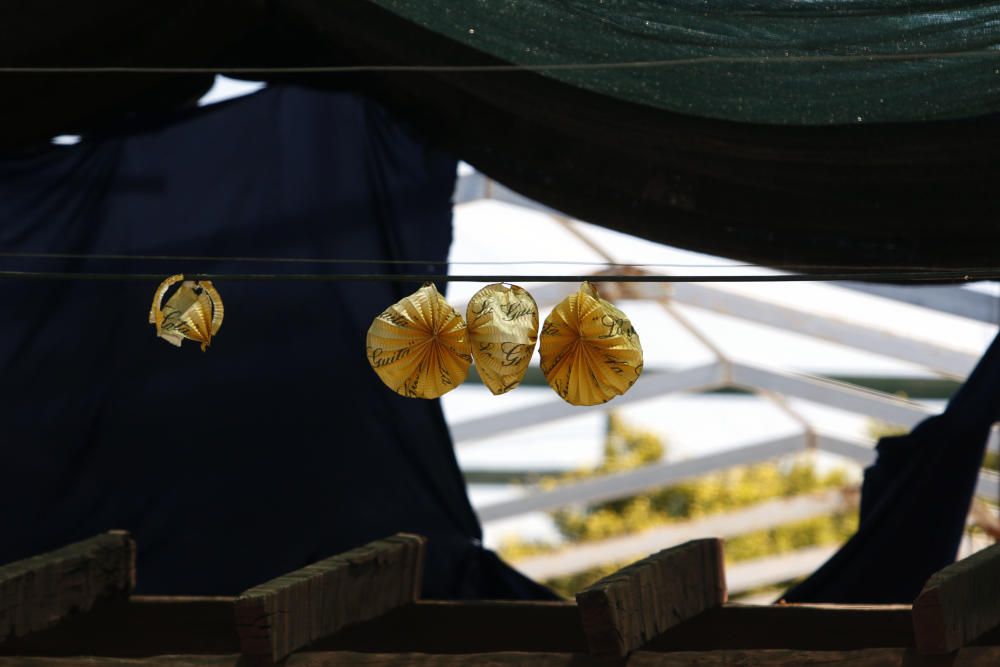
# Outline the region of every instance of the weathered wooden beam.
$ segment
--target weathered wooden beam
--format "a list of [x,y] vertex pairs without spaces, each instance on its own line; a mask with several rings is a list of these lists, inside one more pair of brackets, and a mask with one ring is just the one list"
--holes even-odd
[[11,563],[0,568],[0,642],[49,627],[73,612],[90,610],[98,601],[128,596],[135,584],[135,544],[126,531],[111,531],[48,553]]
[[959,649],[1000,624],[1000,544],[996,544],[937,572],[928,581],[913,605],[913,619],[916,644],[921,652],[932,654],[948,653]]
[[656,653],[643,651],[635,652],[628,661],[628,667],[738,667],[990,667],[1000,664],[1000,647],[990,646],[986,647],[965,647],[953,656],[935,656],[920,654],[913,648],[884,648],[832,651],[774,649],[770,650],[722,650],[698,652]]
[[[994,667],[1000,663],[1000,647],[966,647],[946,662],[902,648],[837,651],[770,650],[764,651],[716,651],[665,653],[636,652],[624,663],[629,667],[793,667]],[[608,661],[577,654],[563,653],[525,653],[513,652],[462,654],[396,654],[329,652],[303,652],[290,657],[284,667],[607,667]],[[132,659],[94,657],[82,658],[0,658],[1,667],[243,667],[238,655],[159,655]]]
[[380,617],[345,629],[310,646],[308,651],[343,651],[389,653],[488,653],[492,652],[585,653],[587,648],[576,603],[566,601],[454,601],[426,600],[391,611]]
[[[461,654],[381,653],[322,652],[303,652],[289,656],[283,667],[607,667],[597,660],[584,654],[507,652]],[[101,657],[75,658],[0,658],[0,667],[245,667],[238,655],[225,655],[162,655],[139,658],[105,658]]]
[[696,540],[665,550],[632,564],[592,585],[576,596],[589,649],[592,654],[600,656],[626,656],[669,628],[706,610],[722,605],[727,597],[722,542],[718,538]]
[[[576,604],[568,601],[418,601],[346,628],[311,644],[306,650],[394,653],[485,653],[498,651],[585,653],[586,645]],[[103,605],[87,614],[77,614],[51,628],[0,644],[0,656],[71,656],[138,657],[156,654],[184,655],[240,653],[240,641],[233,619],[233,597],[132,596],[128,601]]]
[[398,534],[316,563],[246,591],[236,599],[235,607],[241,650],[250,665],[272,665],[298,649],[351,624],[371,619],[397,607],[413,602],[419,597],[426,539],[416,535]]
[[53,627],[0,643],[0,656],[43,656],[50,657],[73,656],[137,657],[159,654],[239,654],[239,640],[233,620],[234,597],[132,596],[128,599],[101,605],[84,614],[74,614]]
[[[1000,647],[966,647],[943,663],[938,657],[918,654],[914,649],[892,648],[834,651],[774,650],[720,650],[692,652],[658,653],[639,651],[617,664],[629,667],[795,667],[994,667],[1000,663]],[[508,652],[455,654],[316,652],[295,653],[285,662],[286,667],[606,667],[611,664],[608,660],[570,653],[538,653]],[[238,655],[160,655],[141,658],[66,657],[60,658],[0,658],[1,667],[243,667]]]
[[728,604],[704,612],[664,632],[641,648],[643,652],[680,652],[726,650],[793,649],[807,651],[839,651],[878,648],[902,648],[914,646],[910,605],[750,605]]
[[242,667],[239,654],[208,655],[192,654],[183,654],[179,655],[159,655],[135,658],[123,658],[98,656],[78,657],[0,657],[0,667]]

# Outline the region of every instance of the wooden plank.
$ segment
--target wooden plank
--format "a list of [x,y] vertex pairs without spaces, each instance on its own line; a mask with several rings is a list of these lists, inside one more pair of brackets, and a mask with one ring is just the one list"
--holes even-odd
[[913,620],[916,643],[921,652],[931,654],[949,653],[971,642],[981,635],[1000,625],[1000,544],[996,544],[939,571],[930,578],[913,605]]
[[576,596],[589,649],[592,654],[603,656],[625,656],[669,628],[708,609],[722,605],[727,600],[722,543],[718,538],[691,541],[660,552],[626,567],[594,584]]
[[419,597],[426,539],[418,535],[397,534],[311,565],[246,591],[235,601],[236,619],[242,652],[250,665],[271,665],[298,649],[349,625],[376,617],[390,610],[415,601]]
[[53,627],[18,638],[14,638],[0,645],[0,655],[15,656],[69,656],[90,655],[112,657],[139,657],[160,654],[212,654],[239,653],[239,640],[233,620],[234,597],[133,596],[128,600],[100,605],[87,613],[72,615]]
[[345,629],[310,646],[309,651],[345,651],[391,653],[482,653],[498,651],[533,652],[567,652],[584,653],[587,649],[576,603],[568,602],[497,601],[435,601],[418,602],[389,612],[380,617]]
[[[799,667],[994,667],[1000,663],[1000,647],[966,647],[953,656],[932,656],[919,654],[913,649],[875,649],[848,651],[793,651],[789,650],[656,653],[639,651],[617,664],[634,667]],[[303,652],[290,656],[284,667],[607,667],[612,664],[608,660],[579,654],[506,652],[447,655],[405,653],[395,654],[332,652]],[[0,667],[242,667],[243,663],[238,654],[222,655],[161,655],[142,658],[68,657],[0,658]]]
[[[483,601],[419,601],[349,627],[309,645],[309,651],[460,653],[503,651],[586,652],[586,646],[576,604],[569,602]],[[234,597],[135,596],[120,604],[105,604],[87,614],[74,615],[54,627],[0,644],[0,655],[49,656],[97,655],[111,657],[138,657],[159,654],[239,653],[240,644],[233,618]]]
[[[507,652],[446,655],[411,653],[388,654],[382,653],[320,652],[304,652],[291,655],[283,665],[286,667],[607,667],[585,654]],[[12,658],[0,657],[0,667],[244,667],[244,662],[238,654],[222,655],[160,655],[141,658],[69,657],[50,658],[46,657]]]
[[708,610],[666,631],[646,644],[642,650],[661,652],[751,649],[852,650],[871,648],[908,648],[914,646],[910,605],[851,606],[831,605],[780,605],[748,606],[731,604]]
[[97,656],[75,657],[0,657],[0,667],[242,667],[239,654],[211,655],[181,654],[183,655],[160,655],[135,658],[122,658]]
[[743,651],[723,650],[696,652],[657,653],[642,651],[635,652],[628,660],[628,667],[744,667],[993,667],[1000,663],[1000,647],[972,647],[963,649],[953,656],[935,656],[920,654],[915,649],[889,648],[831,651],[777,650]]
[[661,653],[639,651],[630,657],[627,667],[689,667],[694,664],[700,667],[831,667],[903,667],[906,649],[876,649],[841,651],[809,651],[776,649],[752,651],[712,651]]
[[447,655],[415,653],[363,653],[339,652],[335,653],[303,652],[290,657],[284,667],[507,667],[608,667],[585,654],[520,652],[501,652],[478,653]]
[[18,637],[49,627],[73,612],[90,610],[99,601],[127,597],[135,585],[135,544],[126,531],[111,531],[48,553],[11,563],[0,568],[0,644],[10,637]]

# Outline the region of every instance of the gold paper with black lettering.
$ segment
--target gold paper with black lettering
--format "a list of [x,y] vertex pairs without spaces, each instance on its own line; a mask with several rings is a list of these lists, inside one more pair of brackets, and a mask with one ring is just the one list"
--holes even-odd
[[[155,325],[157,336],[176,346],[180,346],[184,338],[200,343],[202,351],[205,351],[221,327],[224,315],[224,308],[221,297],[210,281],[186,281],[181,273],[170,277],[161,283],[154,295],[148,321]],[[167,290],[180,281],[180,286],[164,305],[162,302]]]
[[537,305],[529,293],[521,287],[497,283],[483,288],[473,296],[467,308],[467,319],[472,353],[480,378],[494,395],[503,394],[515,388],[522,380],[531,360],[537,340],[539,321]]
[[431,399],[440,397],[465,381],[472,361],[466,324],[459,313],[454,310],[431,283],[427,283],[417,291],[388,308],[374,319],[367,336],[367,357],[372,367],[386,385],[394,391],[406,397]]
[[541,368],[550,386],[565,400],[574,405],[594,405],[604,403],[628,390],[641,374],[643,363],[642,349],[639,338],[627,316],[613,305],[601,298],[590,282],[584,282],[577,293],[568,297],[555,307],[543,325],[540,336]]

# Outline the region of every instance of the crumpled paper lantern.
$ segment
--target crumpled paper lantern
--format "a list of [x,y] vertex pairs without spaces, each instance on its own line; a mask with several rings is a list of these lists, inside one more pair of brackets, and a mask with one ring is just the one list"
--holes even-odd
[[483,288],[473,296],[468,305],[466,314],[472,353],[480,378],[495,396],[505,393],[519,385],[530,363],[538,335],[539,318],[537,305],[529,293],[521,287],[497,283]]
[[543,325],[540,337],[541,368],[550,386],[565,400],[571,404],[583,406],[600,404],[626,392],[642,373],[643,357],[639,338],[627,316],[613,305],[601,298],[590,282],[584,282],[577,293],[568,297],[555,307]]
[[[184,338],[201,343],[201,350],[205,351],[220,328],[224,317],[224,308],[221,297],[210,281],[186,281],[181,273],[165,279],[156,290],[149,315],[149,322],[155,325],[157,336],[176,346],[180,346]],[[162,302],[168,288],[181,281],[180,286],[161,308]]]
[[406,397],[430,399],[437,398],[457,387],[466,379],[472,360],[466,324],[459,313],[454,310],[431,283],[427,283],[417,291],[388,308],[375,318],[367,334],[367,356],[371,366],[389,388]]

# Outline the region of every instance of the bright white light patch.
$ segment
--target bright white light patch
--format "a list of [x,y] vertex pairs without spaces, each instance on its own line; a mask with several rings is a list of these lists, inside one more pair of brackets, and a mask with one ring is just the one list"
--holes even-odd
[[232,79],[221,75],[216,77],[214,84],[210,90],[199,100],[198,105],[205,106],[254,93],[262,89],[267,85],[263,82],[247,81]]

